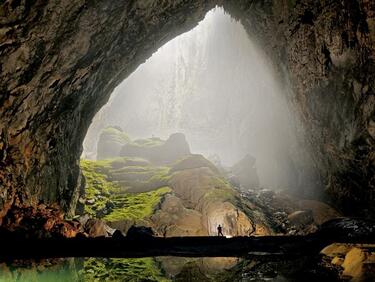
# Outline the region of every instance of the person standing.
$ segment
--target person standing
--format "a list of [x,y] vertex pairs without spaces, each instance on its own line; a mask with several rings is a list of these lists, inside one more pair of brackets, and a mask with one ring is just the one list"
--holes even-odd
[[224,236],[222,232],[222,226],[219,224],[217,228],[218,234],[218,236]]

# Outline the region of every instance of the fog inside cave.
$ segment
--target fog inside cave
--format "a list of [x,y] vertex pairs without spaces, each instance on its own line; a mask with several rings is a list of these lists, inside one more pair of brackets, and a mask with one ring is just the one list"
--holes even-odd
[[296,119],[290,110],[286,98],[289,89],[279,81],[273,69],[272,64],[254,40],[250,38],[242,25],[220,8],[215,8],[193,29],[173,39],[159,49],[143,64],[114,90],[109,101],[96,115],[85,139],[83,157],[88,158],[95,158],[96,146],[101,130],[107,126],[119,126],[133,139],[153,136],[167,139],[170,134],[177,132],[184,133],[193,153],[199,153],[209,158],[218,156],[223,166],[231,166],[248,154],[256,157],[256,166],[261,187],[285,189],[296,183],[296,167],[291,158],[298,145],[297,138],[295,133]]

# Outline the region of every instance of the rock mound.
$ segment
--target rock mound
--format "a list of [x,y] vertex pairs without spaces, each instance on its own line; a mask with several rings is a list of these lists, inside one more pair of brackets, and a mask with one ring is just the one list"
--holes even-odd
[[165,164],[172,163],[178,159],[186,155],[190,154],[190,149],[185,137],[182,133],[175,133],[170,136],[165,142],[157,138],[152,138],[148,139],[138,140],[132,143],[127,144],[123,146],[120,152],[120,156],[127,157],[139,157],[150,161],[155,164]]
[[126,144],[130,142],[129,137],[123,132],[121,128],[117,127],[106,127],[100,135],[97,146],[97,158],[98,160],[118,157],[122,147]]
[[188,169],[192,169],[205,167],[209,168],[212,172],[217,173],[219,173],[218,169],[208,160],[201,155],[199,154],[191,154],[180,160],[175,163],[172,167],[170,171],[171,172],[179,171]]

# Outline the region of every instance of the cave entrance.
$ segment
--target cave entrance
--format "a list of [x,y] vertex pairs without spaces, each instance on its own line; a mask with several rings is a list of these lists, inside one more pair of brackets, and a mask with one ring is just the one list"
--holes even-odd
[[[125,231],[134,223],[146,223],[156,228],[158,233],[168,236],[195,235],[212,235],[217,233],[217,226],[221,223],[227,236],[255,234],[264,235],[272,231],[265,218],[249,219],[249,210],[240,209],[234,199],[241,193],[245,194],[254,189],[293,190],[298,186],[299,172],[295,169],[296,153],[298,145],[295,129],[296,121],[285,99],[288,90],[279,80],[271,63],[257,45],[256,40],[251,40],[242,25],[220,8],[214,8],[194,29],[169,41],[116,88],[107,104],[96,115],[86,136],[82,158],[81,165],[86,177],[86,212],[109,221],[112,227]],[[201,200],[211,195],[209,200]]]

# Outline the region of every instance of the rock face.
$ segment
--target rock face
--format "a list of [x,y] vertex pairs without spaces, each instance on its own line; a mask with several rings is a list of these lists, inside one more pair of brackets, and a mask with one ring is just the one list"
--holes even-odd
[[179,198],[173,195],[166,195],[163,201],[159,210],[157,210],[151,218],[151,221],[155,223],[158,227],[158,233],[162,236],[198,236],[207,235],[207,231],[202,229],[202,215],[197,211],[191,209],[187,209]]
[[35,205],[41,200],[48,204],[56,203],[66,212],[73,214],[83,185],[78,162],[85,133],[94,115],[107,100],[114,87],[125,78],[166,41],[191,28],[219,1],[232,16],[240,19],[250,35],[259,39],[259,43],[278,67],[280,76],[294,90],[288,98],[301,115],[303,134],[307,135],[315,163],[335,203],[347,213],[374,216],[374,153],[375,65],[375,3],[369,0],[332,1],[328,4],[324,1],[301,0],[297,1],[228,0],[224,1],[204,0],[180,1],[44,1],[19,1],[7,0],[0,4],[0,169],[0,219],[13,207],[23,205]]

